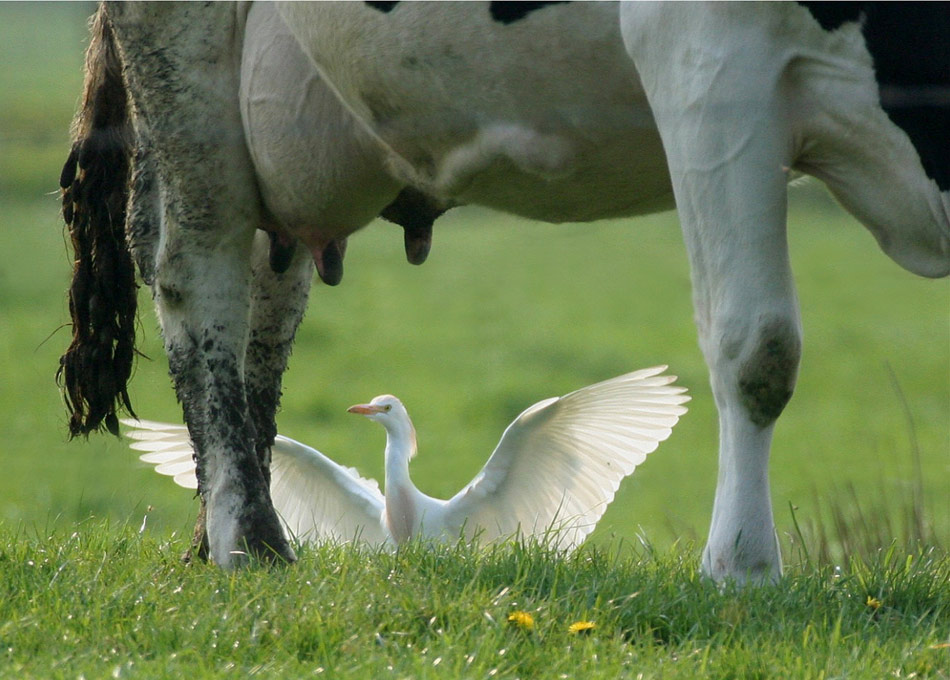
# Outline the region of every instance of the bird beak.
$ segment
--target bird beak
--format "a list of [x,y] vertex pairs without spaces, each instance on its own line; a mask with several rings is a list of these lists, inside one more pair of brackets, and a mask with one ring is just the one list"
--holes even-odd
[[352,413],[359,414],[367,416],[377,414],[382,412],[382,409],[378,406],[370,404],[358,404],[352,406],[347,409],[347,412]]

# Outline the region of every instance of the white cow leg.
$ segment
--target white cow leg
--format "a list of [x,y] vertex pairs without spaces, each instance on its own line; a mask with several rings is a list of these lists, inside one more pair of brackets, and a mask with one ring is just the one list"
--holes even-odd
[[768,482],[768,461],[773,425],[792,394],[800,355],[800,323],[788,259],[785,228],[788,133],[779,96],[780,63],[772,63],[771,45],[755,38],[767,34],[751,15],[744,21],[748,8],[723,5],[681,7],[664,3],[624,3],[622,11],[624,41],[640,73],[664,143],[691,265],[699,338],[709,369],[720,422],[719,472],[709,537],[702,559],[702,572],[718,581],[757,582],[775,580],[781,575],[781,559],[775,533]]
[[775,534],[768,480],[769,453],[774,424],[792,394],[800,356],[801,333],[785,245],[784,225],[763,221],[756,235],[733,233],[725,244],[709,238],[710,225],[683,218],[683,224],[694,272],[694,292],[700,341],[710,372],[711,382],[719,414],[720,434],[719,472],[708,542],[703,554],[702,571],[718,581],[732,579],[740,582],[774,580],[781,574],[781,560]]

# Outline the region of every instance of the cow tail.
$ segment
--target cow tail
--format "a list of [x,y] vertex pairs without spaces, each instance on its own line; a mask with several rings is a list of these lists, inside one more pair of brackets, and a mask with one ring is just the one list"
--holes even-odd
[[137,293],[133,262],[126,238],[125,225],[133,135],[121,61],[110,22],[101,4],[91,22],[92,38],[86,54],[83,100],[72,127],[72,148],[61,173],[62,212],[74,251],[73,275],[68,295],[73,334],[70,346],[62,356],[57,374],[69,415],[69,436],[84,435],[105,428],[118,436],[117,410],[124,407],[134,417],[127,388],[135,354],[135,332]]

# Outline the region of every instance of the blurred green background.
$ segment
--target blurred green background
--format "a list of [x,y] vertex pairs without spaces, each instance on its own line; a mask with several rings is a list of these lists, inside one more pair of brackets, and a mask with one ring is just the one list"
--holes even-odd
[[[669,439],[622,487],[595,536],[634,538],[638,532],[660,547],[680,537],[702,540],[707,528],[716,476],[716,417],[692,319],[688,266],[675,213],[585,225],[543,226],[476,208],[453,211],[437,224],[431,259],[419,269],[405,264],[400,228],[378,222],[350,240],[345,281],[335,290],[316,282],[286,380],[279,429],[374,477],[382,476],[383,429],[346,413],[346,407],[386,391],[406,402],[419,432],[420,455],[412,467],[415,481],[429,494],[448,497],[473,477],[512,418],[533,402],[640,367],[666,362],[693,394],[690,410]],[[103,516],[159,532],[189,532],[196,503],[188,492],[149,471],[118,439],[102,436],[68,442],[61,398],[52,376],[70,335],[65,299],[71,260],[58,211],[57,178],[68,148],[68,127],[80,93],[89,3],[0,3],[0,461],[0,524],[32,532]],[[885,507],[921,481],[925,512],[943,546],[950,544],[950,280],[928,281],[908,274],[879,252],[871,236],[813,184],[793,190],[789,232],[807,338],[796,395],[779,424],[772,456],[772,490],[780,535],[792,531],[791,502],[803,523],[824,514],[849,484],[866,508]],[[132,401],[142,418],[180,420],[147,290],[140,291],[141,348],[150,360],[139,360],[132,386]]]

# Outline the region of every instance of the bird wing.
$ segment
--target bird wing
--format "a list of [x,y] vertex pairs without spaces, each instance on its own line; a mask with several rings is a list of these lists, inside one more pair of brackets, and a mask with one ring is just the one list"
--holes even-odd
[[185,426],[146,420],[123,419],[121,422],[126,426],[125,436],[134,441],[129,445],[132,450],[145,451],[138,458],[144,462],[154,465],[157,473],[174,477],[175,482],[184,488],[197,489],[197,482],[193,457],[193,449],[188,431]]
[[686,388],[670,385],[677,377],[661,374],[668,367],[659,366],[630,373],[577,390],[562,397],[544,400],[525,410],[508,426],[492,455],[474,480],[447,502],[444,515],[446,531],[480,536],[484,542],[515,535],[543,537],[561,550],[578,546],[594,527],[614,497],[621,481],[671,434],[671,429],[686,410]]
[[[375,480],[362,478],[355,469],[341,466],[318,451],[292,439],[278,435],[272,448],[271,475],[271,494],[273,503],[289,534],[302,541],[329,539],[345,542],[357,539],[375,545],[384,543],[389,536],[380,523],[385,501]],[[125,436],[135,441],[129,447],[143,452],[140,459],[155,466],[156,472],[174,477],[176,483],[186,488],[197,489],[191,439],[186,426],[151,421],[123,420],[127,428]]]
[[272,448],[271,477],[271,494],[276,509],[286,523],[291,534],[304,541],[315,541],[328,538],[341,542],[360,541],[375,545],[384,544],[390,536],[381,523],[385,502],[377,481],[361,477],[355,469],[341,466],[318,451],[292,439],[278,435]]

